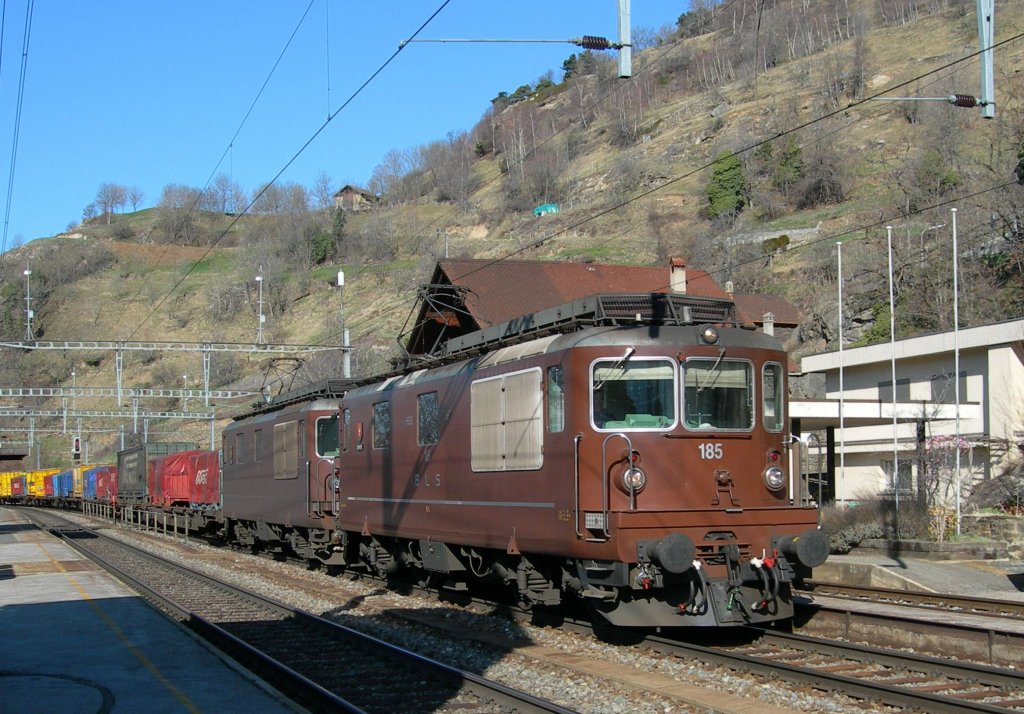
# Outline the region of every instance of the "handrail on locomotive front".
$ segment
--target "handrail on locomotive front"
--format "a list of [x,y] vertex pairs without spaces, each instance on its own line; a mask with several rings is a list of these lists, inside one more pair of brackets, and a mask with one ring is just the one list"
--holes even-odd
[[584,534],[579,525],[580,519],[580,488],[579,484],[580,480],[579,449],[580,443],[583,438],[583,434],[579,433],[574,438],[574,493],[575,497],[574,510],[574,525],[577,538],[584,539]]
[[[625,440],[627,445],[627,460],[632,458],[633,450],[631,441],[625,433],[621,432],[617,432],[607,435],[602,443],[602,467],[601,471],[602,485],[602,522],[601,526],[605,537],[604,540],[609,540],[611,536],[608,525],[610,506],[611,475],[608,471],[607,460],[607,445],[610,440],[614,438],[619,437]],[[631,500],[631,507],[635,507],[635,502]]]

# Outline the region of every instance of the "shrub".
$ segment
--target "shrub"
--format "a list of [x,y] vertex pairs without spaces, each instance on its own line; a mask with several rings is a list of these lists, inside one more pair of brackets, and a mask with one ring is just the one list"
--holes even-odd
[[834,504],[823,507],[821,513],[821,526],[829,535],[831,552],[839,554],[847,553],[863,541],[869,539],[884,538],[927,539],[930,535],[932,522],[928,507],[916,498],[901,499],[898,513],[895,501],[888,498],[870,498],[859,501],[857,505],[842,509]]

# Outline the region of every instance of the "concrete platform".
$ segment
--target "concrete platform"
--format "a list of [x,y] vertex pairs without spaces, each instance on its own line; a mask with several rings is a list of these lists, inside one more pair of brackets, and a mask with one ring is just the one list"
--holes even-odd
[[913,590],[1009,600],[1024,600],[1024,562],[1017,560],[938,560],[911,557],[906,554],[894,555],[832,555],[824,565],[814,569],[813,578],[819,581],[907,590]]
[[51,535],[32,526],[14,509],[0,507],[0,714],[93,714],[99,712],[193,713],[280,713],[301,711],[207,647],[181,627],[160,615],[131,591]]

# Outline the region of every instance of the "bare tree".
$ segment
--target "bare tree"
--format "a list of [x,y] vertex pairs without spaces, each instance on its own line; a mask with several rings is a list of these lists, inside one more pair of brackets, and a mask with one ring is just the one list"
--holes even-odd
[[252,200],[253,210],[258,213],[269,214],[278,214],[283,212],[286,201],[285,193],[281,186],[277,184],[265,184],[254,191]]
[[106,222],[109,226],[111,215],[115,209],[123,206],[125,202],[125,188],[119,184],[111,183],[103,183],[97,191],[95,203],[100,210],[102,215],[106,215]]
[[335,191],[333,187],[333,182],[329,174],[325,171],[321,171],[317,176],[312,191],[312,195],[316,208],[321,210],[329,208],[333,205],[333,195]]
[[158,216],[157,227],[162,232],[165,241],[187,245],[197,245],[200,241],[200,232],[194,211],[199,202],[200,196],[200,191],[194,188],[175,184],[168,184],[163,188],[161,200],[158,206]]
[[373,171],[370,182],[370,190],[382,195],[392,204],[401,203],[416,198],[415,188],[416,182],[416,174],[423,169],[418,152],[407,150],[392,149],[387,153],[382,161]]
[[244,209],[246,202],[246,194],[239,184],[226,174],[220,172],[213,180],[207,191],[213,210],[227,214],[237,213]]
[[439,200],[449,200],[462,204],[467,202],[475,187],[472,175],[473,150],[469,133],[464,132],[450,132],[445,140],[426,145],[423,150],[423,162],[432,173]]
[[294,182],[290,182],[282,186],[285,198],[284,209],[288,212],[294,214],[304,214],[309,211],[310,201],[310,196],[308,190],[300,184]]
[[138,206],[144,201],[144,193],[136,184],[127,189],[127,200],[132,206],[132,211],[134,212],[138,210]]

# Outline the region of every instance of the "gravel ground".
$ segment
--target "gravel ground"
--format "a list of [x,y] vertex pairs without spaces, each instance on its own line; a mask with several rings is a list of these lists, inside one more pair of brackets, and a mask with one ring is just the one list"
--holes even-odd
[[[184,544],[162,536],[148,536],[118,528],[107,531],[116,537],[190,567],[289,604],[411,648],[423,654],[513,686],[581,712],[619,714],[730,710],[727,702],[712,707],[694,706],[670,695],[638,688],[604,676],[599,677],[477,640],[526,642],[555,652],[575,655],[589,662],[614,663],[625,673],[652,673],[680,682],[716,691],[724,699],[731,695],[792,711],[856,714],[880,710],[857,700],[765,679],[720,667],[653,654],[633,647],[611,645],[565,630],[541,628],[475,612],[417,595],[398,595],[370,581],[331,576],[296,565],[193,543]],[[452,628],[446,633],[414,621],[440,618]],[[459,633],[473,633],[474,640],[463,639]]]

